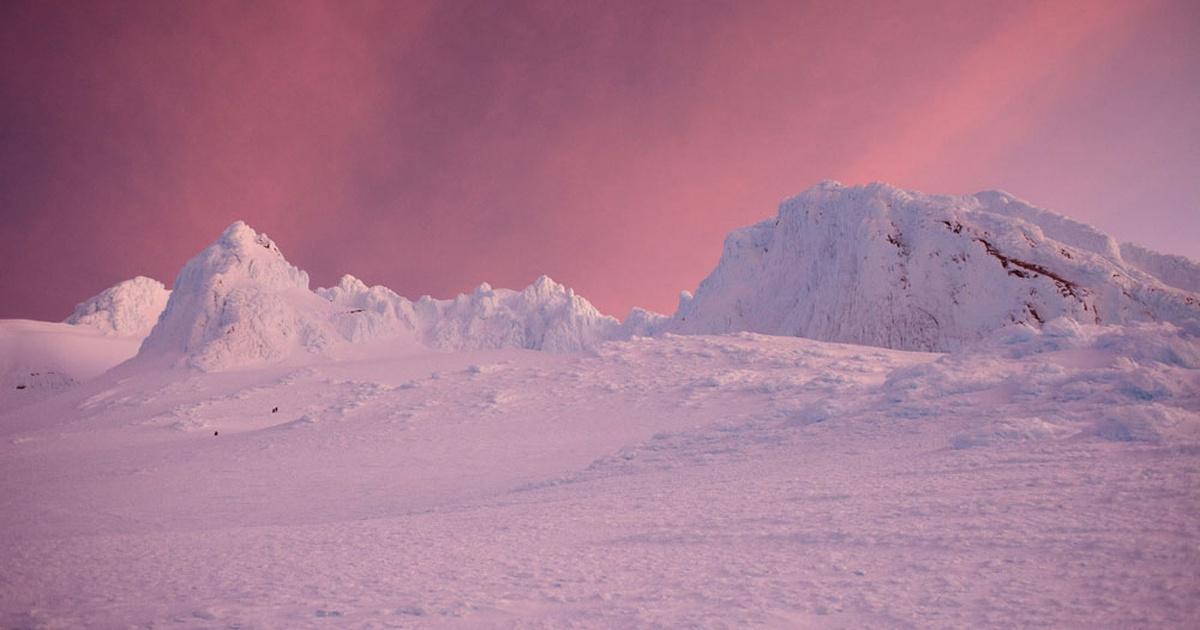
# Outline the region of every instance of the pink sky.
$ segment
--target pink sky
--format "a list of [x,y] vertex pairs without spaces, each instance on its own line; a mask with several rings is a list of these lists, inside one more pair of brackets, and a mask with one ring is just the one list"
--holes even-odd
[[715,263],[727,231],[773,214],[778,201],[827,178],[855,184],[877,179],[928,192],[959,194],[996,187],[1162,251],[1200,257],[1200,2],[792,2],[383,3],[100,2],[0,3],[0,317],[64,318],[76,303],[118,281],[142,273],[170,283],[183,263],[238,217],[274,237],[290,260],[327,286],[346,271],[407,296],[449,296],[483,282],[519,289],[543,272],[576,289],[604,311],[622,317],[633,304],[670,312],[681,289],[692,289]]

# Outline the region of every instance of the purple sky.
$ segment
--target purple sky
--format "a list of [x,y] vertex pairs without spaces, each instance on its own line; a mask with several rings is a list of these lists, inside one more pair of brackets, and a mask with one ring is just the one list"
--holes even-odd
[[728,230],[774,214],[777,202],[826,178],[852,183],[880,180],[930,193],[964,193],[997,187],[1154,249],[1200,257],[1200,2],[1179,2],[542,2],[383,2],[8,2],[0,9],[0,316],[62,320],[79,301],[120,280],[142,273],[170,283],[182,264],[238,217],[274,237],[288,257],[325,287],[346,271],[407,296],[449,296],[485,281],[517,289],[546,272],[621,318],[633,304],[670,312],[681,289],[692,289],[715,263]]

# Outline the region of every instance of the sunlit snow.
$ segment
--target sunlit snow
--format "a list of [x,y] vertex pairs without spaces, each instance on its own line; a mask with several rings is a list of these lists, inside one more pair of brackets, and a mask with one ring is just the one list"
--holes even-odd
[[1200,327],[1197,264],[1130,245],[1001,193],[939,198],[877,185],[852,189],[828,182],[782,204],[778,218],[732,233],[715,272],[670,317],[636,310],[623,322],[601,314],[581,296],[543,276],[521,291],[481,287],[454,299],[406,298],[347,276],[332,288],[314,290],[271,239],[238,222],[185,266],[170,291],[146,277],[124,283],[81,305],[67,323],[0,321],[0,627],[745,627],[1195,627],[1200,621]]

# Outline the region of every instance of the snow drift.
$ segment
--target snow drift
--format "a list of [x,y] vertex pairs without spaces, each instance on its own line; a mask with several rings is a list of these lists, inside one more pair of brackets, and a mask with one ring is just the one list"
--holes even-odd
[[1132,246],[1119,247],[1113,239],[1091,227],[1032,206],[1006,193],[991,191],[960,197],[925,195],[877,183],[855,188],[827,181],[781,204],[777,217],[733,232],[727,237],[720,263],[693,295],[684,292],[675,315],[655,328],[680,333],[720,333],[746,331],[911,350],[946,351],[967,345],[1006,325],[1025,324],[1036,327],[1062,316],[1084,324],[1120,324],[1145,321],[1179,322],[1200,317],[1200,277],[1195,263]]

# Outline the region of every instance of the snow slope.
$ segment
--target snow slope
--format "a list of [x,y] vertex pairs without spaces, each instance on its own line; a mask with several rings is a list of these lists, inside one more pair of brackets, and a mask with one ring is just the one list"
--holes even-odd
[[134,356],[138,350],[142,338],[114,336],[89,327],[27,320],[0,320],[0,410],[8,410],[55,395],[81,381],[93,378],[114,366]]
[[400,355],[223,372],[140,370],[132,363],[0,419],[0,626],[417,627],[1196,627],[1200,614],[1200,330],[1163,323],[1121,327],[1080,326],[1064,318],[1038,329],[1021,325],[996,333],[971,350],[941,356],[750,334],[645,338],[604,344],[593,354],[552,354],[513,348],[446,353],[415,346]]
[[106,289],[99,294],[79,304],[65,322],[72,325],[90,327],[110,335],[144,338],[154,326],[165,306],[171,292],[160,282],[141,275]]
[[117,284],[80,304],[63,324],[25,320],[0,320],[0,409],[16,408],[56,394],[82,381],[93,378],[136,355],[143,339],[154,325],[171,292],[153,279],[140,276]]
[[[962,197],[936,196],[901,190],[880,183],[854,188],[827,181],[781,204],[777,217],[730,233],[717,268],[703,281],[694,296],[685,293],[674,316],[659,328],[681,333],[718,333],[742,330],[912,350],[949,350],[969,344],[1004,326],[1019,322],[1036,326],[1063,316],[1086,324],[1117,324],[1142,321],[1180,322],[1200,317],[1199,275],[1195,263],[1133,247],[1119,248],[1114,240],[1090,227],[1030,205],[1002,192],[988,192]],[[1125,261],[1122,250],[1135,262]]]

